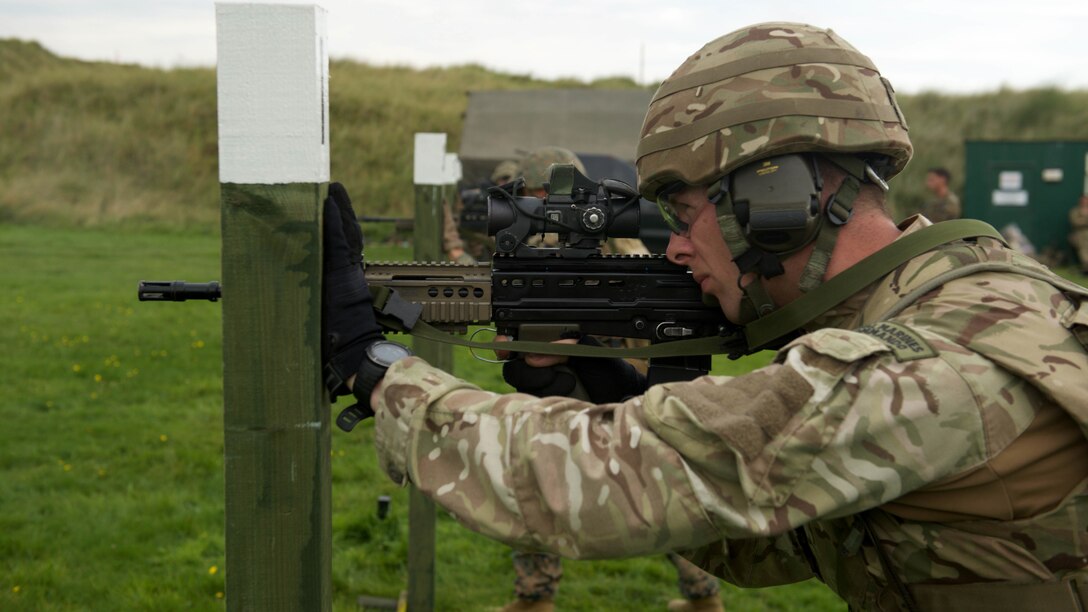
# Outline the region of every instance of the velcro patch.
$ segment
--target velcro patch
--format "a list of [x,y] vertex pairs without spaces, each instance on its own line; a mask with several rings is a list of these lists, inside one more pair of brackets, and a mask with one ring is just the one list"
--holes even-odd
[[922,336],[910,328],[891,322],[879,322],[872,325],[860,327],[856,331],[879,339],[891,348],[899,362],[936,357],[937,353]]

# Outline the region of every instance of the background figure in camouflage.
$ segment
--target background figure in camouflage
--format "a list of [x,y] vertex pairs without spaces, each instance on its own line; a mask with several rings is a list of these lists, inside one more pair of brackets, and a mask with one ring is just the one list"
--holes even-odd
[[462,264],[472,264],[476,263],[476,259],[466,252],[464,246],[464,242],[459,232],[452,213],[452,208],[448,199],[444,199],[442,204],[443,210],[443,248],[449,260]]
[[[685,266],[734,322],[767,313],[745,309],[745,301],[786,309],[805,301],[802,283],[808,270],[820,270],[812,295],[828,295],[832,278],[856,279],[863,261],[895,259],[896,267],[803,324],[805,333],[778,351],[773,364],[744,375],[656,385],[624,401],[598,405],[570,398],[487,393],[413,357],[397,361],[370,395],[379,463],[395,483],[411,482],[471,528],[519,547],[579,558],[622,557],[674,550],[716,575],[742,586],[768,586],[818,577],[857,610],[1084,610],[1088,597],[1088,290],[1063,280],[967,221],[934,226],[922,216],[896,227],[885,210],[884,181],[898,173],[912,155],[905,124],[889,84],[869,61],[831,31],[800,24],[752,25],[710,42],[664,82],[648,108],[637,160],[642,195],[659,201],[675,226],[667,256]],[[796,250],[774,251],[774,236],[743,221],[764,204],[752,199],[749,211],[733,206],[734,177],[763,173],[773,179],[781,164],[800,159],[811,165],[818,207],[794,208],[811,231]],[[941,235],[947,228],[967,235],[908,258],[901,252],[917,238]],[[528,355],[525,362],[543,367],[559,359]],[[765,265],[743,272],[754,252]]]
[[934,196],[925,203],[919,212],[933,222],[937,222],[960,218],[962,214],[962,207],[958,197],[949,187],[951,177],[950,172],[941,166],[927,170],[925,182],[926,189]]
[[518,610],[551,609],[562,577],[561,558],[553,554],[515,551],[512,556],[515,575],[515,601],[502,609],[509,611]]
[[1069,240],[1075,251],[1081,270],[1088,275],[1088,195],[1083,195],[1079,198],[1077,206],[1070,211],[1069,219],[1071,228]]
[[[553,603],[562,575],[561,559],[554,554],[514,551],[513,556],[513,565],[515,572],[515,601],[503,608],[503,612],[513,612],[521,610],[538,610],[542,612],[553,608]],[[532,151],[518,162],[517,170],[524,182],[522,196],[543,197],[547,194],[544,185],[549,179],[551,166],[557,163],[572,163],[581,172],[585,172],[584,166],[574,153],[565,148],[554,146],[545,146]],[[535,246],[555,246],[556,235],[552,234],[533,238]]]
[[524,181],[524,195],[540,198],[546,195],[545,184],[550,180],[550,168],[556,164],[573,164],[578,171],[585,175],[586,170],[584,165],[578,157],[571,151],[562,147],[554,146],[544,146],[533,150],[518,162],[518,167],[521,177]]
[[[557,555],[514,551],[513,556],[516,601],[503,608],[505,612],[551,609],[562,575],[561,560]],[[722,609],[718,596],[719,588],[717,579],[676,555],[668,555],[677,569],[679,587],[684,599],[670,603],[671,609],[679,611],[689,610],[702,610],[709,612]],[[583,174],[586,170],[578,156],[564,147],[546,146],[533,150],[518,163],[518,170],[524,180],[524,194],[535,197],[546,196],[545,184],[550,178],[551,167],[556,164],[573,164]],[[629,255],[647,255],[649,251],[640,240],[619,238],[608,240],[605,252]],[[535,246],[557,246],[555,234],[535,238]],[[645,363],[634,365],[645,372]],[[698,608],[692,607],[692,602],[696,602]]]
[[496,165],[490,177],[490,181],[495,185],[500,185],[508,183],[515,179],[520,173],[518,162],[512,159],[508,159],[503,161]]

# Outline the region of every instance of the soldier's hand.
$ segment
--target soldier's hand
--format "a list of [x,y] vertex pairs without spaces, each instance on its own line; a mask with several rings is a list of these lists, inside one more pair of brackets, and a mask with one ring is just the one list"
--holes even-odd
[[[567,363],[568,357],[560,355],[549,355],[531,353],[520,356],[529,365],[533,367],[542,368]],[[514,353],[510,351],[495,350],[496,358],[503,360],[507,360],[511,359]],[[553,342],[559,344],[578,344],[578,338],[565,338]],[[495,342],[503,342],[512,341],[511,337],[503,335],[499,335],[495,337]]]
[[363,272],[362,259],[363,237],[346,189],[339,183],[331,183],[324,207],[323,239],[324,243],[323,273],[324,297],[322,305],[326,332],[322,344],[325,382],[332,398],[350,393],[346,383],[351,377],[355,376],[363,360],[367,346],[383,338],[374,314],[372,300]]
[[[571,396],[580,383],[589,400],[595,403],[614,403],[642,393],[647,389],[646,378],[627,362],[617,358],[562,357],[562,356],[530,354],[504,363],[503,371],[504,380],[519,391],[539,396]],[[579,340],[565,339],[557,342],[595,346],[602,346],[593,336],[583,336]]]

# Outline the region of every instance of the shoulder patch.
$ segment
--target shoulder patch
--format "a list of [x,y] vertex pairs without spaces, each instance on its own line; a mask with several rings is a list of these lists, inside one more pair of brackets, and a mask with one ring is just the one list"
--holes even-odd
[[883,321],[870,325],[860,327],[856,331],[876,338],[888,345],[899,362],[936,357],[938,352],[917,332],[905,326],[895,323]]

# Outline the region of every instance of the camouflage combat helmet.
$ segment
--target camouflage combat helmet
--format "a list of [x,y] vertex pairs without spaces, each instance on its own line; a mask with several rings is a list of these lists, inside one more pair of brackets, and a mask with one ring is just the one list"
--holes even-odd
[[[683,63],[657,90],[645,116],[636,158],[639,190],[646,199],[657,199],[667,223],[678,233],[685,227],[671,211],[671,198],[685,185],[708,185],[708,196],[715,205],[721,233],[742,276],[754,272],[754,279],[741,287],[745,297],[737,323],[747,323],[778,308],[760,281],[785,273],[782,261],[814,243],[798,285],[804,293],[822,285],[840,228],[851,219],[855,199],[866,181],[887,189],[886,179],[900,172],[912,155],[907,127],[890,86],[869,59],[830,30],[794,23],[763,23],[741,29],[710,42]],[[818,167],[810,154],[819,154],[848,173],[823,209],[816,205],[821,191]],[[782,201],[782,189],[799,191]],[[763,204],[748,197],[763,193]],[[734,209],[733,196],[745,205]],[[747,194],[731,193],[747,185]],[[768,183],[786,180],[776,188]]]
[[517,161],[511,159],[507,159],[499,163],[494,169],[489,179],[495,184],[503,184],[508,182],[519,175],[519,169]]
[[746,27],[711,41],[682,64],[656,91],[644,120],[637,152],[638,187],[645,198],[653,200],[661,188],[678,180],[691,185],[710,184],[739,167],[764,158],[791,153],[812,152],[879,155],[888,158],[880,171],[886,179],[900,172],[913,154],[906,123],[896,102],[891,84],[879,74],[872,62],[831,30],[795,23],[767,23]]
[[520,161],[520,171],[525,183],[525,188],[530,190],[542,188],[545,182],[549,181],[549,171],[551,166],[555,164],[573,164],[581,173],[585,174],[585,167],[575,154],[567,149],[555,146],[546,146],[535,149]]

